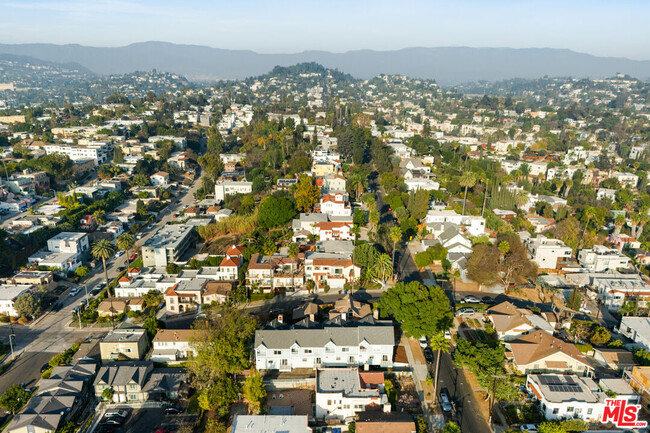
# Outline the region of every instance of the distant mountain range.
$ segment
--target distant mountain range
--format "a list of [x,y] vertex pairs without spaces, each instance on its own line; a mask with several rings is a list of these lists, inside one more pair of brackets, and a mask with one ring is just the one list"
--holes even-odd
[[339,53],[320,51],[308,51],[292,54],[264,54],[243,50],[229,50],[193,45],[183,45],[161,42],[144,42],[121,47],[109,48],[72,45],[36,44],[0,45],[0,53],[31,57],[45,61],[67,64],[77,64],[97,74],[104,75],[156,70],[179,74],[195,81],[210,81],[222,79],[241,79],[266,73],[277,65],[287,66],[303,62],[317,62],[329,68],[334,68],[360,78],[369,78],[382,74],[401,74],[416,78],[434,79],[443,86],[484,80],[494,81],[512,78],[539,78],[545,76],[593,78],[610,77],[617,73],[624,73],[643,80],[650,79],[650,61],[639,61],[623,58],[599,57],[564,49],[532,48],[528,49],[451,47],[429,48],[408,48],[391,51],[362,50]]

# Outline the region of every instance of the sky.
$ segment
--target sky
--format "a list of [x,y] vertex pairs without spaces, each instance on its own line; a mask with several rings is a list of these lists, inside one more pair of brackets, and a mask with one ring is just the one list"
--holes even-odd
[[647,22],[650,15],[650,0],[544,0],[428,0],[373,0],[232,0],[228,1],[188,0],[0,0],[0,43],[73,43],[90,46],[122,46],[137,42],[158,41],[209,46],[218,48],[251,50],[262,53],[293,53],[308,50],[342,52],[360,49],[389,50],[411,47],[469,46],[473,47],[564,48],[600,56],[625,57],[640,60],[650,60],[650,27]]

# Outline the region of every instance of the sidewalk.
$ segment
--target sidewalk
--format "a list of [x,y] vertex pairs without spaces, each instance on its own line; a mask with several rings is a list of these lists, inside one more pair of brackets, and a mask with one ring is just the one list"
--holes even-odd
[[[404,346],[408,361],[411,367],[413,379],[423,411],[423,416],[427,423],[431,431],[444,428],[445,424],[444,415],[432,413],[433,403],[433,386],[425,384],[428,373],[428,367],[419,346],[418,342],[412,339],[408,339],[403,335],[400,344]],[[414,353],[415,348],[410,345],[415,344],[418,350]]]

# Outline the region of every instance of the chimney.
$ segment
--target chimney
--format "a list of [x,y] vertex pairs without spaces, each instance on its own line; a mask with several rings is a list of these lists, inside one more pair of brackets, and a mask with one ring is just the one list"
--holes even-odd
[[309,320],[313,322],[315,322],[315,316],[313,313],[309,315]]
[[342,312],[341,315],[341,319],[344,321],[348,320],[347,319],[347,312]]
[[377,308],[373,310],[373,318],[376,320],[380,319],[379,318],[379,309]]
[[279,314],[277,318],[278,322],[278,323],[282,324],[284,323],[283,320],[283,314]]

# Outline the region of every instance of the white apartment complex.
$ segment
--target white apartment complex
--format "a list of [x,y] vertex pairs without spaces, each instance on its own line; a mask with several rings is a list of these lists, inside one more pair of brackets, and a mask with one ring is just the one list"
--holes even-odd
[[629,267],[630,263],[630,258],[625,255],[617,249],[610,248],[600,245],[595,245],[592,249],[581,249],[578,254],[578,262],[583,266],[594,272],[602,272],[608,270],[612,270]]
[[252,192],[252,182],[244,181],[223,181],[215,184],[215,200],[223,201],[227,195],[243,194],[247,194]]
[[437,223],[452,223],[465,228],[469,235],[474,236],[479,236],[485,232],[485,220],[483,217],[477,216],[460,215],[453,210],[439,210],[433,209],[428,211],[426,218],[427,225]]
[[556,269],[558,264],[566,262],[572,255],[572,249],[566,245],[563,241],[556,239],[549,239],[542,235],[539,235],[535,238],[531,238],[527,243],[527,248],[533,262],[535,262],[540,269]]
[[141,249],[141,252],[144,266],[149,266],[164,267],[168,264],[178,261],[189,247],[193,237],[192,235],[193,227],[185,225],[167,225],[158,230],[156,234],[147,240]]
[[110,161],[112,157],[112,152],[113,146],[111,142],[90,142],[87,144],[82,145],[68,144],[49,144],[44,147],[46,154],[58,153],[68,155],[70,159],[74,161],[81,160],[93,160],[97,166]]
[[297,368],[339,367],[356,366],[367,366],[391,367],[393,363],[393,353],[395,342],[394,329],[392,325],[366,325],[338,327],[327,327],[320,329],[294,329],[262,330],[256,331],[254,347],[255,351],[255,362],[257,370],[271,370],[290,371]]

